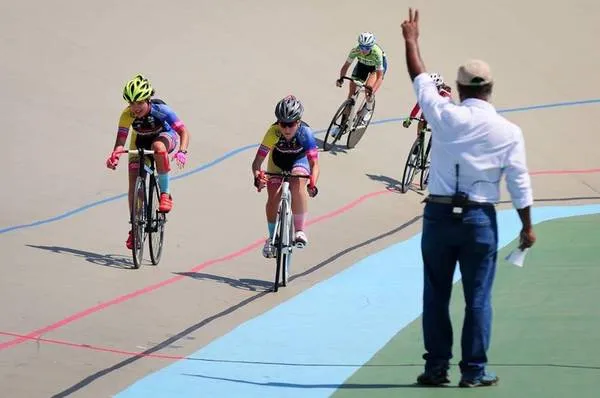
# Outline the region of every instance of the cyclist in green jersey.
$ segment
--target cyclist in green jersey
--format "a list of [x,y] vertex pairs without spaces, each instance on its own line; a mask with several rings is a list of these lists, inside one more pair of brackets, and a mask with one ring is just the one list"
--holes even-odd
[[[386,55],[382,48],[376,43],[375,36],[370,32],[363,32],[358,37],[358,46],[351,49],[347,59],[342,66],[340,72],[340,77],[336,82],[337,87],[341,87],[343,83],[342,77],[345,76],[351,64],[356,58],[357,62],[352,73],[352,78],[366,83],[365,88],[367,96],[367,109],[369,114],[365,115],[365,121],[369,118],[373,108],[373,103],[374,95],[380,87],[387,69],[387,60]],[[350,98],[356,89],[356,84],[351,81],[348,93],[348,98]]]

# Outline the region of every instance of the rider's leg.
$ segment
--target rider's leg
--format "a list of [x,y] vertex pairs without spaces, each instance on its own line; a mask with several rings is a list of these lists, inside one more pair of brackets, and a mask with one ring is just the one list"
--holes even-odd
[[[375,83],[377,79],[377,75],[375,72],[371,72],[368,77],[365,84],[371,87],[374,87]],[[373,109],[374,100],[375,96],[371,94],[371,96],[367,98],[366,107],[370,113]]]
[[[279,190],[281,183],[281,179],[277,177],[269,177],[267,184],[267,191],[268,197],[265,210],[266,210],[266,215],[269,234],[269,238],[273,237],[276,220],[279,202],[281,194]],[[267,163],[267,172],[272,173],[280,173],[282,170],[274,164],[273,160],[270,154]]]
[[[361,65],[364,65],[358,62],[355,66],[351,75],[352,78],[363,81],[366,77],[366,75],[363,76]],[[357,87],[354,81],[349,81],[349,88],[348,92],[347,99],[351,98],[356,90]],[[342,127],[348,119],[350,113],[350,109],[349,107],[344,110],[342,121]]]
[[267,192],[268,196],[266,206],[265,206],[269,238],[273,237],[277,216],[278,207],[281,195],[281,193],[279,190],[281,184],[281,180],[277,178],[270,178],[267,184]]
[[172,208],[173,204],[169,185],[170,180],[169,173],[170,169],[170,164],[168,156],[170,151],[171,153],[176,145],[176,139],[172,134],[166,133],[161,133],[158,138],[153,141],[151,149],[155,152],[154,156],[158,175],[158,181],[160,192],[161,192],[160,197],[159,211],[161,212],[168,213]]
[[[128,173],[128,186],[129,184],[128,193],[128,201],[130,217],[131,217],[131,212],[133,201],[135,185],[136,180],[138,175],[139,163],[137,156],[133,156],[129,158]],[[133,248],[133,243],[132,230],[129,230],[128,237],[126,242],[126,246],[129,250]]]
[[[130,218],[131,220],[131,212],[134,199],[134,195],[135,183],[138,175],[139,163],[139,156],[134,153],[128,153],[128,206]],[[130,142],[129,149],[134,151],[138,145],[145,145],[137,136],[135,132],[133,132]],[[129,249],[133,249],[133,241],[132,230],[130,229],[126,243],[126,247]]]
[[[292,199],[292,211],[294,218],[294,227],[296,231],[296,241],[306,244],[307,240],[305,232],[305,223],[307,218],[308,206],[308,196],[307,187],[308,179],[300,178],[293,178],[290,182],[290,188]],[[292,174],[310,175],[310,167],[306,158],[305,157],[296,162],[292,170]]]
[[[281,193],[279,189],[281,182],[280,178],[270,177],[267,184],[267,192],[268,198],[265,207],[269,237],[267,238],[263,247],[263,257],[270,258],[275,255],[273,245],[272,247],[271,242],[275,232],[276,221],[279,202],[280,201]],[[266,169],[271,172],[277,172],[269,169],[269,167]],[[272,163],[270,159],[268,163]]]

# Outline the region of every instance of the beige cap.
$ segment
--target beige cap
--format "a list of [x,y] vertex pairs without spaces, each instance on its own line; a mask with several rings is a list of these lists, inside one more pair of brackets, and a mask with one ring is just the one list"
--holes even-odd
[[481,60],[472,59],[466,62],[459,67],[457,77],[457,83],[464,86],[482,86],[493,82],[490,68],[488,64]]

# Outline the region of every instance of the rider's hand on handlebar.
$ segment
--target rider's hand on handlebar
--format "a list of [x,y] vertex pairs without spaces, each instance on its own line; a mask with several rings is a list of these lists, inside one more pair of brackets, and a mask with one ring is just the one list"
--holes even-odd
[[343,78],[340,78],[336,80],[336,86],[338,87],[342,87],[343,83]]
[[265,187],[267,182],[267,178],[266,176],[262,170],[257,170],[259,171],[255,171],[254,184],[254,185],[257,189],[258,193],[259,192]]
[[122,147],[124,146],[119,146],[114,149],[109,157],[106,162],[107,169],[108,168],[115,170],[117,166],[119,161],[120,157],[124,148]]
[[364,87],[366,95],[369,97],[373,95],[373,87],[366,85]]
[[408,128],[409,128],[412,122],[410,118],[411,117],[409,117],[405,119],[402,124],[403,124],[403,127]]

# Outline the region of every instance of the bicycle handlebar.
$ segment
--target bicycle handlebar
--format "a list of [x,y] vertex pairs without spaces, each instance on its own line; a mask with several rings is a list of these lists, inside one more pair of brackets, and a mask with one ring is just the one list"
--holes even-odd
[[362,87],[366,86],[365,85],[365,83],[353,78],[345,76],[344,76],[340,79],[343,80],[348,80],[354,82],[357,86]]
[[155,153],[155,151],[153,150],[141,149],[124,149],[118,152],[119,153],[123,153],[121,154],[128,153],[133,153],[138,154],[142,153],[144,155],[154,155]]
[[310,175],[298,174],[292,174],[291,172],[285,171],[277,173],[269,172],[264,171],[263,174],[270,176],[275,176],[291,178],[293,177],[298,178],[306,178],[306,179],[310,178]]

